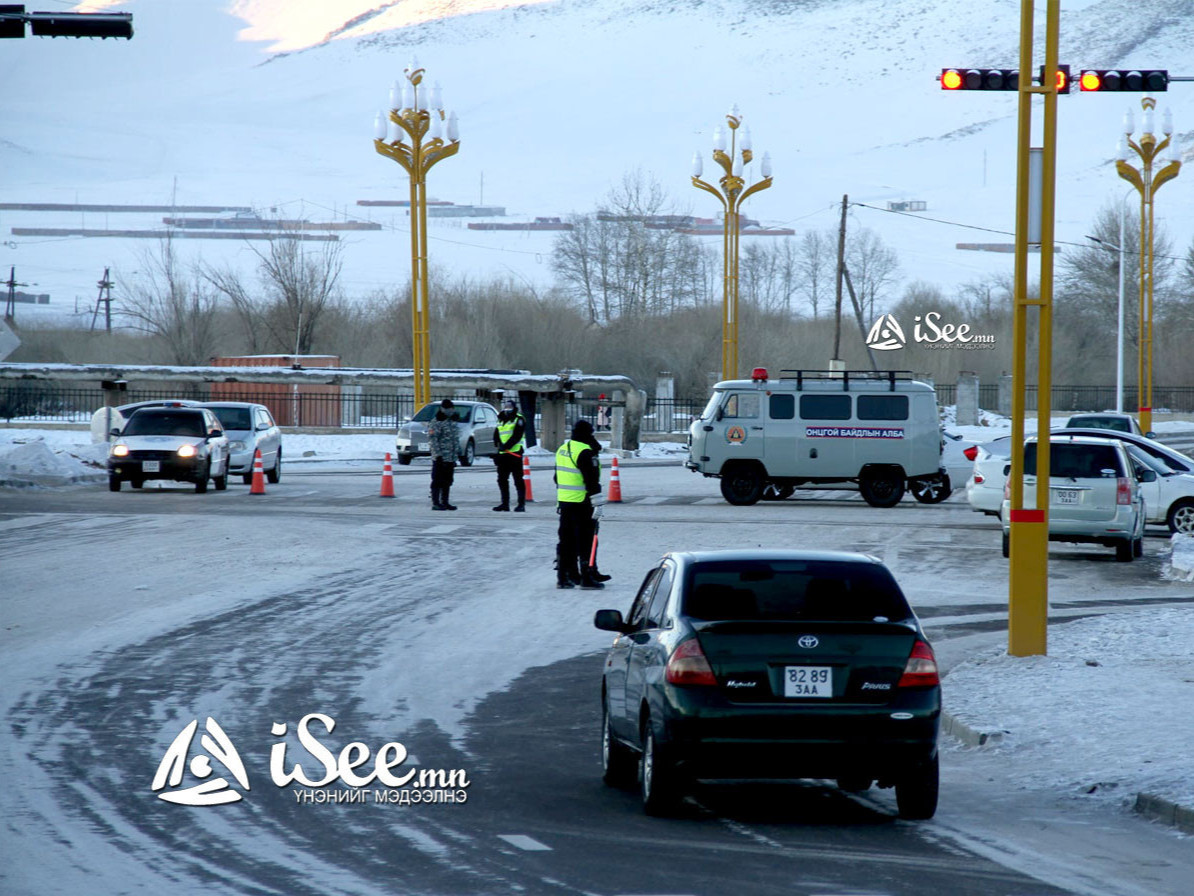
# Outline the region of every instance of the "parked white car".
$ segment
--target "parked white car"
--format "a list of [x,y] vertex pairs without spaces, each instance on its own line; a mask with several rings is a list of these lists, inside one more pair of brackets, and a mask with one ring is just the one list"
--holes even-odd
[[[1101,544],[1115,549],[1117,561],[1129,562],[1143,553],[1143,534],[1146,516],[1141,484],[1156,481],[1157,475],[1151,467],[1138,472],[1122,442],[1113,439],[1055,434],[1050,437],[1049,467],[1048,539],[1052,541]],[[1024,509],[1036,509],[1037,442],[1034,436],[1024,444]],[[1009,557],[1010,537],[1010,498],[1004,498],[1000,514],[1003,525],[1003,555]]]
[[1124,443],[1138,469],[1152,469],[1157,477],[1150,481],[1141,481],[1141,488],[1147,510],[1147,523],[1167,526],[1171,533],[1194,535],[1194,475],[1187,473],[1177,473],[1139,447],[1130,443]]
[[1108,430],[1141,436],[1154,437],[1154,432],[1143,433],[1136,419],[1128,414],[1116,412],[1104,412],[1073,415],[1066,421],[1065,429],[1075,428]]
[[965,450],[966,456],[973,461],[973,468],[965,487],[967,499],[974,511],[995,516],[999,515],[1003,500],[1006,477],[1005,469],[1010,462],[1011,436],[1004,436]]

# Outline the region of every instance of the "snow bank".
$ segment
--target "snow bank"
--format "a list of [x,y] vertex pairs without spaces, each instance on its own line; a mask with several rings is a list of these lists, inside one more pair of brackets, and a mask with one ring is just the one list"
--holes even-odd
[[10,444],[0,444],[0,482],[9,485],[51,485],[85,481],[102,478],[107,451],[107,445],[89,445],[81,443],[70,448],[51,448],[43,437],[36,436],[24,439],[13,439]]

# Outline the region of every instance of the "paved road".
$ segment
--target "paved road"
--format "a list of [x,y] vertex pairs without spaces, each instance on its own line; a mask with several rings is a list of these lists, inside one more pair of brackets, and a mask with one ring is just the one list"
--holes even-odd
[[[851,797],[817,783],[701,789],[678,818],[647,819],[631,795],[600,784],[597,753],[599,650],[609,637],[590,628],[596,606],[627,607],[642,572],[666,549],[788,544],[870,551],[891,564],[947,663],[1002,637],[1006,617],[998,525],[957,501],[876,510],[841,492],[737,509],[715,498],[716,484],[673,467],[623,471],[627,503],[611,508],[603,527],[602,565],[616,577],[605,593],[557,592],[550,564],[556,516],[545,502],[522,514],[493,514],[493,471],[482,467],[458,475],[457,513],[432,513],[419,477],[399,476],[397,500],[381,500],[371,477],[291,471],[262,497],[239,485],[200,496],[181,486],[109,493],[103,486],[0,493],[0,547],[5,587],[0,648],[12,661],[1,687],[0,772],[7,783],[0,877],[4,893],[77,892],[679,894],[968,894],[998,896],[1181,894],[1194,866],[1194,846],[1132,817],[1084,808],[1046,794],[1011,794],[989,764],[955,748],[945,750],[942,810],[929,824],[898,821],[889,791]],[[402,741],[416,767],[465,771],[471,782],[464,805],[314,804],[271,782],[269,749],[282,743],[312,776],[320,766],[293,739],[298,719],[317,710],[335,718],[336,730],[320,739],[335,751],[355,740],[376,752],[386,741]],[[1121,607],[1194,601],[1194,588],[1160,580],[1159,540],[1150,538],[1143,561],[1118,565],[1101,549],[1052,547],[1052,613],[1057,622]],[[149,785],[167,748],[184,724],[212,716],[239,749],[251,785],[233,805],[191,808],[158,800]]]

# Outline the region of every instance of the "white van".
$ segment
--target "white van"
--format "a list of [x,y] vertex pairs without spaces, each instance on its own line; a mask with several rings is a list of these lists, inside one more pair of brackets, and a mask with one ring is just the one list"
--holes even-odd
[[731,505],[751,505],[762,499],[783,499],[803,484],[856,483],[865,501],[876,507],[894,507],[908,488],[921,503],[941,502],[952,492],[949,476],[941,465],[941,436],[935,390],[906,371],[846,371],[782,370],[778,379],[770,379],[765,368],[755,368],[750,379],[719,382],[701,416],[690,426],[687,467],[708,477],[720,477],[722,494]]

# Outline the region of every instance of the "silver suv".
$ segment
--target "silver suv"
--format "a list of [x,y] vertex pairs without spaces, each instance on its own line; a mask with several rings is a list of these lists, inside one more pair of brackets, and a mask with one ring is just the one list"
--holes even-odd
[[[1152,481],[1156,474],[1153,470],[1137,470],[1121,442],[1112,439],[1054,434],[1050,437],[1048,535],[1050,541],[1099,544],[1116,549],[1116,560],[1128,562],[1142,555],[1143,535],[1146,513],[1139,483]],[[1035,509],[1037,477],[1037,440],[1031,437],[1024,445],[1024,509]],[[1010,519],[1009,483],[1006,487],[1000,514],[1003,525],[1003,556],[1009,556]]]
[[[455,418],[458,425],[460,443],[459,461],[462,466],[470,466],[478,455],[491,456],[494,452],[493,436],[498,422],[497,411],[486,402],[455,400]],[[426,428],[440,408],[440,402],[436,401],[427,404],[410,419],[398,427],[396,442],[396,457],[399,465],[408,465],[414,457],[431,455]]]

